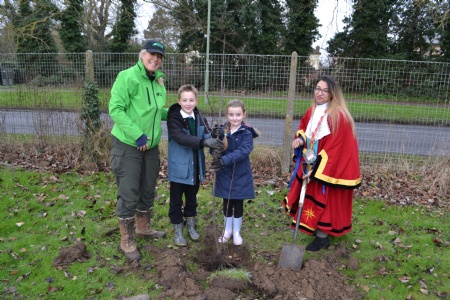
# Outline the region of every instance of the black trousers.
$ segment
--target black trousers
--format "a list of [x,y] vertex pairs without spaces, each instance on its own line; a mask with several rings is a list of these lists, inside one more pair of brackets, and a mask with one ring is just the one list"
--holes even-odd
[[225,217],[230,217],[239,218],[243,216],[243,206],[244,200],[233,200],[223,199],[223,213]]
[[[183,222],[183,217],[195,217],[197,214],[197,195],[199,188],[199,182],[195,185],[190,185],[173,182],[170,182],[170,200],[169,217],[172,224],[179,224]],[[183,194],[185,198],[184,208],[183,206]]]

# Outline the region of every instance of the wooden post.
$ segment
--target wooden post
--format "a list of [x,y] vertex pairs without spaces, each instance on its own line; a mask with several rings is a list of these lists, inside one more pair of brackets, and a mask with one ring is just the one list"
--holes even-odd
[[93,54],[92,50],[87,50],[86,52],[86,56],[85,75],[85,80],[87,80],[91,82],[94,82],[94,67]]
[[298,56],[296,52],[292,52],[291,59],[290,76],[289,80],[288,101],[287,109],[286,113],[284,134],[283,147],[281,166],[281,171],[283,175],[289,172],[289,168],[292,157],[292,144],[293,138],[292,127],[292,123],[294,111],[294,104],[296,93],[296,80],[297,66]]

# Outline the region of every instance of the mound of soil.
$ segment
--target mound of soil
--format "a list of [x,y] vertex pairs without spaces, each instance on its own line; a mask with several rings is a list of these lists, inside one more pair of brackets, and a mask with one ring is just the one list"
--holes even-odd
[[[277,268],[276,263],[279,257],[279,253],[267,253],[263,256],[269,261],[257,263],[252,259],[249,249],[245,245],[237,246],[233,245],[231,241],[224,245],[215,242],[220,233],[211,225],[206,228],[206,235],[201,248],[197,253],[189,253],[189,247],[185,247],[176,249],[168,248],[161,249],[150,244],[145,246],[143,250],[155,254],[155,266],[158,276],[154,280],[165,290],[154,299],[255,299],[362,299],[363,295],[354,287],[349,285],[347,279],[337,269],[347,264],[357,268],[357,262],[350,260],[350,251],[339,245],[330,247],[334,251],[327,251],[329,254],[320,259],[305,260],[301,270]],[[233,268],[246,270],[249,274],[249,280],[242,280],[218,276],[211,277],[212,271]],[[188,271],[187,264],[192,264],[193,261],[197,263],[197,269],[194,273]],[[208,287],[204,289],[206,282]]]
[[63,247],[60,250],[58,257],[53,262],[54,266],[66,266],[71,264],[77,261],[83,262],[87,261],[90,257],[91,256],[87,253],[87,249],[85,244],[83,243],[78,243],[73,246]]

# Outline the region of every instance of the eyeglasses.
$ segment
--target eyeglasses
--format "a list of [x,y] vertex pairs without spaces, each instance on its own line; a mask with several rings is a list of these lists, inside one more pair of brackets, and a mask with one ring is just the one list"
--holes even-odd
[[322,89],[319,87],[317,87],[314,89],[315,93],[322,93],[324,95],[328,94],[331,92],[327,89]]

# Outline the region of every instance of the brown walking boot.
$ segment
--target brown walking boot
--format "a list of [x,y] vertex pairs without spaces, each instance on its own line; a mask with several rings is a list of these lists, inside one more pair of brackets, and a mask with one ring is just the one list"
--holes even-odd
[[164,231],[157,231],[151,228],[150,226],[151,214],[151,210],[149,211],[142,211],[136,210],[136,236],[142,238],[165,238],[166,234]]
[[137,248],[136,242],[133,235],[134,233],[134,228],[135,222],[134,218],[129,218],[125,219],[123,218],[119,218],[119,226],[121,237],[119,247],[119,251],[123,253],[127,259],[132,260],[139,260],[141,256],[139,251]]

